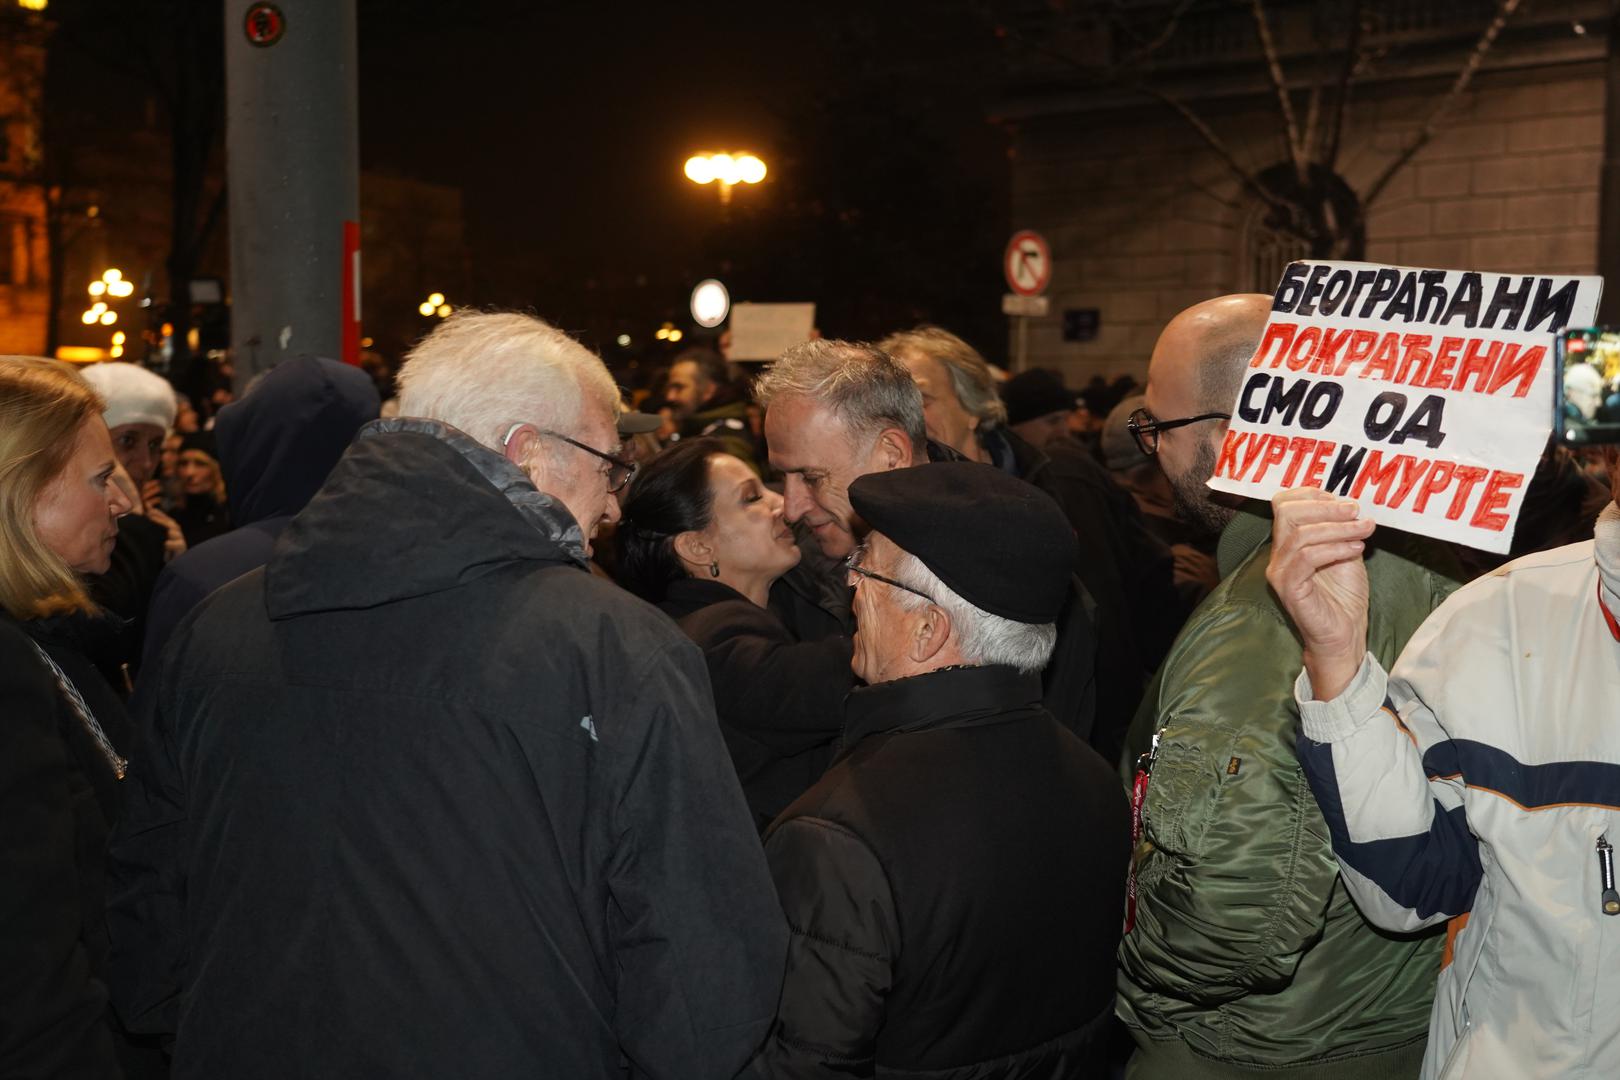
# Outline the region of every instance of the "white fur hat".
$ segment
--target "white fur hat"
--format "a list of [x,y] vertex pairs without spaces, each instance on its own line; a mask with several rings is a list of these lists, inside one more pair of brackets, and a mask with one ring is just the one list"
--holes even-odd
[[167,430],[173,427],[176,416],[176,404],[173,387],[160,376],[133,363],[119,361],[99,363],[81,369],[81,374],[107,403],[103,415],[109,429],[132,423],[151,424]]

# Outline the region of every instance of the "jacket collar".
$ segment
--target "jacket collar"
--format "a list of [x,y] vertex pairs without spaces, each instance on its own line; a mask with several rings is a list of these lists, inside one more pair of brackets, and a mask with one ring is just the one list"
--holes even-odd
[[673,618],[678,619],[701,609],[723,602],[739,600],[747,601],[746,597],[728,585],[711,578],[684,577],[668,583],[664,598],[658,605],[660,609]]
[[868,736],[959,727],[1038,715],[1041,711],[1042,689],[1039,674],[1022,674],[1010,666],[994,666],[946,669],[853,690],[846,699],[844,727],[840,739],[839,758]]
[[1594,552],[1599,574],[1599,602],[1602,613],[1611,632],[1620,642],[1620,505],[1612,501],[1600,514],[1594,527]]
[[1250,500],[1241,507],[1220,534],[1217,549],[1218,573],[1223,580],[1253,553],[1271,538],[1272,522],[1269,505]]
[[451,426],[418,418],[392,418],[367,424],[319,492],[282,532],[265,572],[267,611],[275,619],[317,611],[361,609],[449,590],[513,562],[551,562],[586,567],[583,533],[563,503],[536,489],[520,469]]

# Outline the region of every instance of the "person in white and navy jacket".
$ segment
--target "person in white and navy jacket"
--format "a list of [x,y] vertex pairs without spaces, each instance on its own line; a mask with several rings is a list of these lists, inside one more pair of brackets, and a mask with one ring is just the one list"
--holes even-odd
[[[1620,838],[1620,507],[1612,501],[1599,518],[1595,540],[1521,558],[1459,590],[1426,621],[1388,675],[1365,650],[1367,580],[1360,553],[1372,529],[1353,502],[1312,490],[1294,490],[1275,498],[1275,546],[1268,576],[1303,639],[1305,666],[1296,686],[1303,724],[1297,751],[1328,824],[1346,885],[1369,920],[1391,932],[1407,932],[1450,920],[1451,938],[1432,1016],[1424,1080],[1620,1076],[1620,903],[1613,850]],[[1607,448],[1611,483],[1620,500],[1620,452]]]

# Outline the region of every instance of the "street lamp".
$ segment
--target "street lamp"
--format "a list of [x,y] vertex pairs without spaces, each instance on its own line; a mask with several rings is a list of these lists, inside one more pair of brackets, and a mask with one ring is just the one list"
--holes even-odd
[[419,313],[425,317],[432,317],[436,315],[440,318],[448,317],[452,311],[451,306],[447,303],[445,295],[439,292],[433,292],[418,308]]
[[702,185],[717,183],[721,205],[729,205],[733,188],[738,184],[759,184],[768,172],[765,163],[756,155],[746,152],[737,153],[719,152],[697,154],[687,159],[684,170],[686,177],[693,182]]

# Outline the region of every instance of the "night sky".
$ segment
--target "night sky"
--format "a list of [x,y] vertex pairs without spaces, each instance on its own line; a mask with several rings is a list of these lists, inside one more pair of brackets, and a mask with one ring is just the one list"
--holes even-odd
[[[643,340],[662,318],[684,321],[689,288],[702,277],[720,276],[739,300],[816,300],[828,335],[872,337],[926,318],[956,327],[1000,351],[998,252],[1006,234],[1006,136],[988,120],[997,86],[983,58],[996,49],[989,22],[968,4],[843,5],[720,2],[707,4],[457,4],[413,20],[410,4],[361,4],[362,163],[462,188],[477,301],[531,307],[607,351],[618,332]],[[681,173],[690,152],[752,149],[771,167],[765,184],[736,189],[731,215],[723,217],[714,188],[694,186]]]
[[[939,0],[935,3],[539,3],[510,0],[358,0],[361,168],[449,185],[462,191],[472,293],[457,302],[533,309],[621,362],[614,338],[628,332],[640,346],[664,319],[685,324],[690,287],[703,277],[721,277],[737,300],[818,302],[818,324],[828,336],[871,338],[927,320],[956,329],[999,362],[1006,352],[999,257],[1007,236],[1008,131],[991,118],[1005,85],[993,18],[981,0]],[[151,0],[135,5],[86,0],[53,0],[49,15],[60,26],[52,57],[47,119],[59,141],[116,145],[121,131],[166,117],[153,81],[204,70],[221,33],[220,0]],[[763,185],[737,188],[731,213],[723,218],[715,189],[687,182],[681,168],[691,152],[723,149],[756,151],[771,169]]]

